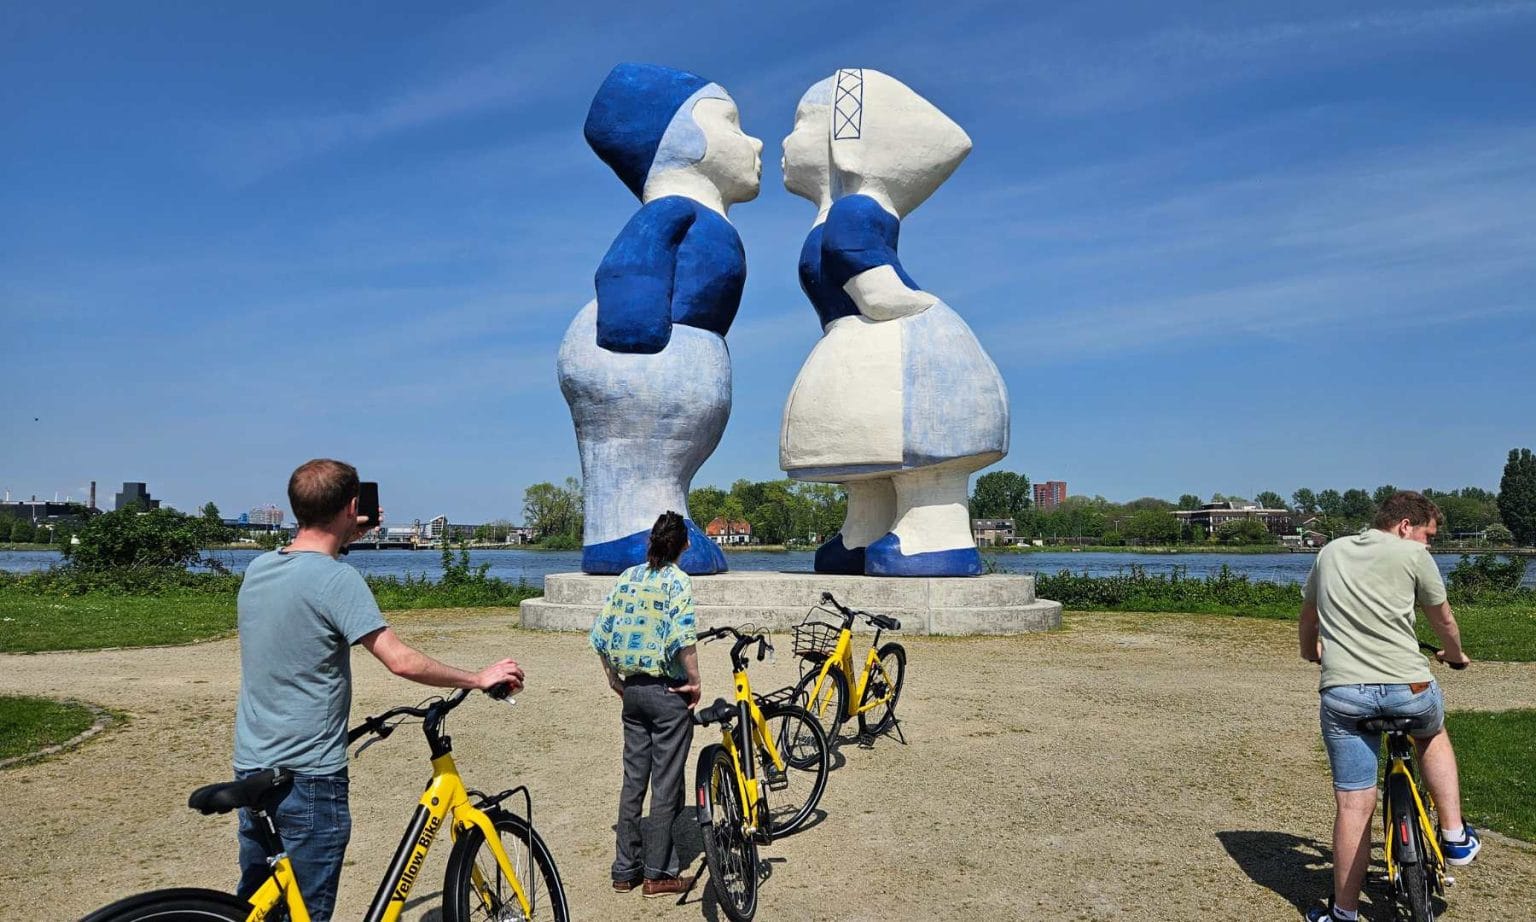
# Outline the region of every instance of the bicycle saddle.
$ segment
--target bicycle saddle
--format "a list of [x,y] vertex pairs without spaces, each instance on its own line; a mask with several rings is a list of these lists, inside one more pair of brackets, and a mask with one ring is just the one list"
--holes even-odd
[[1418,729],[1416,717],[1377,717],[1363,719],[1357,722],[1358,729],[1364,732],[1378,733],[1387,732],[1405,732]]
[[706,708],[695,712],[694,721],[698,726],[732,719],[736,714],[736,706],[722,698],[717,698],[713,704]]
[[203,786],[194,791],[189,797],[188,806],[206,815],[226,813],[238,808],[256,808],[270,811],[285,797],[292,787],[293,775],[281,768],[264,770],[246,779]]

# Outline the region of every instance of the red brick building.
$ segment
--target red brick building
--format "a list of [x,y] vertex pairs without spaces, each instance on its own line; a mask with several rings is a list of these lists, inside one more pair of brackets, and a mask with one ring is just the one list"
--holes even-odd
[[1048,481],[1043,483],[1037,483],[1033,485],[1034,504],[1037,509],[1043,512],[1049,512],[1065,501],[1067,497],[1067,483],[1063,481]]

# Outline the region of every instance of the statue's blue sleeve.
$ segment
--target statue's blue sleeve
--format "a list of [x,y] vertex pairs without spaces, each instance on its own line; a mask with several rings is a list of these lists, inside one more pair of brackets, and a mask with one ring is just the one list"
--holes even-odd
[[920,288],[905,272],[898,257],[899,221],[870,197],[856,194],[839,199],[829,211],[822,240],[822,271],[826,279],[839,291],[851,279],[868,270],[884,266],[892,266],[904,284],[915,290]]
[[645,205],[631,218],[610,247],[596,272],[595,281],[598,309],[596,326],[598,346],[614,352],[654,354],[663,350],[671,338],[672,302],[678,247],[695,220],[695,212],[687,200],[670,196]]

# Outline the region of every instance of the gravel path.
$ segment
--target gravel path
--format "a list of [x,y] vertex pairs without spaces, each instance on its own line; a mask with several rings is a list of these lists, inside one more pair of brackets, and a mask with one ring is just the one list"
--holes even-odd
[[[846,743],[823,800],[824,822],[761,851],[774,873],[761,889],[760,920],[1185,919],[1291,919],[1329,890],[1328,847],[1331,796],[1316,727],[1315,673],[1294,659],[1293,625],[1216,617],[1069,614],[1066,628],[1054,634],[999,638],[904,638],[910,661],[901,711],[908,746],[883,738],[870,750]],[[128,713],[128,721],[70,753],[0,772],[0,919],[73,918],[122,895],[162,885],[233,887],[235,860],[232,820],[199,816],[183,806],[191,788],[227,777],[238,662],[231,640],[186,647],[0,657],[0,692],[74,697]],[[527,782],[535,794],[535,820],[559,862],[576,919],[721,918],[702,885],[681,905],[610,893],[607,883],[621,744],[617,707],[580,635],[521,632],[513,614],[480,610],[396,615],[396,627],[407,639],[447,661],[474,666],[509,652],[525,665],[531,683],[512,708],[477,697],[455,713],[456,756],[468,783],[491,789]],[[360,917],[429,772],[421,738],[403,731],[352,763],[354,831],[336,917]],[[1451,892],[1449,918],[1536,920],[1536,848],[1491,834],[1480,857]],[[1440,672],[1453,709],[1536,707],[1536,664],[1479,664],[1465,674]],[[360,717],[422,696],[357,652],[355,714]],[[430,857],[407,918],[435,920],[447,847],[441,843]],[[703,655],[708,699],[730,689],[725,646],[714,643]],[[759,691],[789,684],[795,664],[786,654],[752,669]],[[683,840],[698,866],[696,833]]]

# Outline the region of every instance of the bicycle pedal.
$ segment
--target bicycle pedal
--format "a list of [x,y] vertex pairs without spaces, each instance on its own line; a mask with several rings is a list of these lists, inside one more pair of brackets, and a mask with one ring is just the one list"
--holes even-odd
[[783,790],[789,786],[789,779],[786,772],[771,768],[764,771],[764,778],[769,789],[775,791]]

